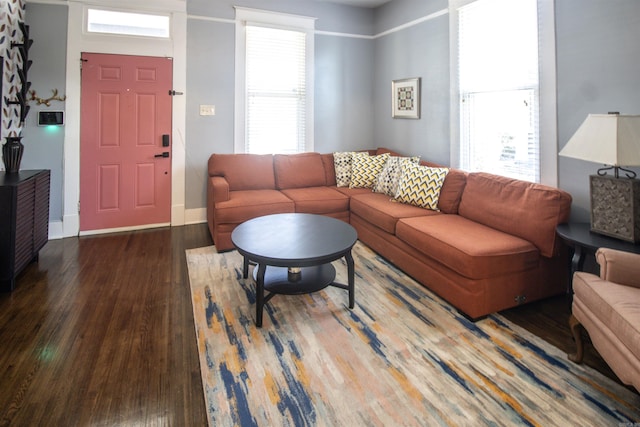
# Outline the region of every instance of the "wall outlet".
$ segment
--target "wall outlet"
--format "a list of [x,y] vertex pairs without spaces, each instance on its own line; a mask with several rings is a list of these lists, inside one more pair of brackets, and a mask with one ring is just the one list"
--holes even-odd
[[215,115],[215,105],[200,105],[200,115],[203,116],[211,116]]

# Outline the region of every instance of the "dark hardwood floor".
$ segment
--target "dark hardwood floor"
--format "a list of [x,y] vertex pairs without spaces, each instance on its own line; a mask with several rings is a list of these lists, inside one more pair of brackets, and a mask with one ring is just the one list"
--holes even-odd
[[49,241],[40,253],[39,262],[31,264],[19,277],[18,285],[12,293],[0,295],[0,425],[31,426],[39,425],[62,426],[143,426],[206,426],[206,418],[184,249],[212,245],[206,226],[199,225]]
[[[0,425],[103,426],[137,425],[206,426],[206,414],[201,382],[185,256],[185,249],[212,245],[206,224],[188,226],[49,241],[40,253],[39,261],[30,265],[19,277],[17,288],[11,293],[0,293]],[[568,353],[574,348],[567,322],[571,307],[568,297],[562,296],[504,312],[506,317]],[[585,363],[615,379],[614,375],[591,346],[587,343]]]

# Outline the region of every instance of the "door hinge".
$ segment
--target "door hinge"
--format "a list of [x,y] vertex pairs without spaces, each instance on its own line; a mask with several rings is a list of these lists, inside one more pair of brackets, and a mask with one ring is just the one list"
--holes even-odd
[[169,90],[169,95],[171,96],[182,95],[185,93],[181,92],[178,92],[174,90]]
[[77,206],[78,213],[80,213],[80,201],[79,203],[78,201]]

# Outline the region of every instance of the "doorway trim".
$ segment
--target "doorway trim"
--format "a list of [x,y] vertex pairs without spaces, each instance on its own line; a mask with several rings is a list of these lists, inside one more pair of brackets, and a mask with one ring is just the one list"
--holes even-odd
[[[87,2],[68,2],[67,56],[66,89],[67,94],[63,176],[64,176],[62,233],[64,237],[78,236],[80,227],[79,217],[80,161],[80,109],[81,87],[80,68],[82,52],[104,53],[146,56],[173,57],[173,89],[183,93],[186,86],[186,2],[179,0],[166,0],[155,2],[151,7],[146,0],[129,0],[117,3],[119,9],[135,12],[153,11],[171,14],[171,39],[156,39],[99,34],[87,34],[84,30]],[[186,123],[186,102],[185,95],[178,95],[173,97],[172,131],[172,159],[171,226],[185,225],[185,169],[186,147],[185,135]],[[92,6],[102,3],[114,8],[114,1],[91,1]]]

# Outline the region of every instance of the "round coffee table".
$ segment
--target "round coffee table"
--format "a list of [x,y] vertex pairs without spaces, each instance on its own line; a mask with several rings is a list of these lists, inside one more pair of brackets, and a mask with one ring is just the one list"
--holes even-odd
[[[342,221],[327,216],[297,213],[267,215],[252,219],[241,224],[232,231],[231,239],[238,251],[244,257],[243,272],[244,279],[248,277],[249,263],[254,262],[258,267],[253,271],[256,284],[256,326],[262,327],[263,306],[276,294],[304,294],[314,292],[332,285],[349,291],[349,309],[354,308],[354,263],[351,251],[357,240],[357,232],[353,227]],[[331,262],[344,257],[348,268],[348,285],[334,282],[336,273]],[[269,292],[266,296],[265,290]]]

